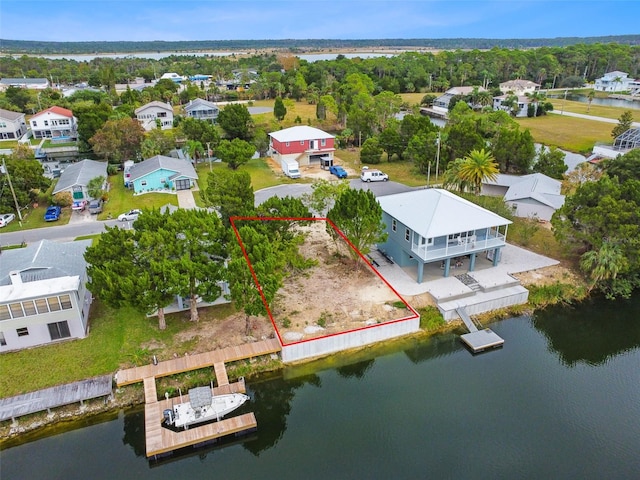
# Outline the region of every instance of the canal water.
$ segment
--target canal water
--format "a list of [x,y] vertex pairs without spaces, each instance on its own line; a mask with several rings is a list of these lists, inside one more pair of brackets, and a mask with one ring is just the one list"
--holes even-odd
[[424,342],[406,342],[387,349],[370,350],[345,360],[332,359],[291,369],[276,378],[250,382],[251,409],[259,422],[257,433],[220,446],[189,449],[174,458],[152,463],[144,457],[143,416],[140,408],[62,433],[38,439],[1,451],[1,479],[167,479],[204,478],[231,479],[524,479],[625,479],[638,478],[640,458],[640,296],[631,301],[591,301],[577,307],[552,308],[534,316],[513,318],[490,325],[505,341],[504,348],[473,356],[462,346],[456,333],[441,335]]

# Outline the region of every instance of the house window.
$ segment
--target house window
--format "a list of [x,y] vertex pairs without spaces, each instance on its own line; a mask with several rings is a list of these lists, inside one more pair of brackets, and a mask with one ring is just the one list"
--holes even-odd
[[166,179],[164,178],[160,178],[159,182],[162,184],[164,184],[166,181]]
[[18,338],[19,337],[28,336],[29,334],[27,326],[22,328],[19,328],[16,330]]
[[44,126],[48,126],[48,121],[46,120],[44,120]]
[[10,310],[11,312],[12,318],[16,318],[23,317],[24,313],[22,309],[21,303],[14,303],[9,305]]
[[50,312],[62,310],[61,309],[60,303],[58,297],[48,297],[47,300],[49,306]]
[[42,299],[36,299],[35,302],[36,307],[38,315],[39,314],[48,313],[49,311],[46,299],[44,298],[40,298]]
[[11,318],[11,316],[9,312],[9,309],[7,305],[0,305],[0,320],[6,320]]
[[285,145],[287,147],[291,146],[290,145],[290,142],[286,142]]
[[0,332],[0,346],[5,346],[7,345],[5,337],[3,332]]
[[405,239],[407,242],[410,241],[410,231],[407,227],[405,230]]
[[300,145],[304,145],[305,143],[304,139],[303,141],[302,139],[300,142]]
[[147,181],[146,180],[142,180],[141,182],[141,186],[145,186],[147,185]]
[[37,123],[36,121],[32,121],[32,125],[33,127],[37,127]]
[[397,223],[396,219],[393,219],[392,222],[392,231],[396,232],[397,228]]
[[51,323],[47,325],[50,333],[51,340],[55,340],[63,338],[67,338],[71,336],[67,321],[60,321],[62,322]]
[[29,300],[31,301],[26,301],[22,302],[23,308],[26,316],[36,315],[36,308],[33,301]]
[[321,139],[321,145],[324,146],[326,145],[326,139]]
[[62,295],[58,298],[60,299],[61,306],[63,310],[72,308],[72,303],[69,295]]

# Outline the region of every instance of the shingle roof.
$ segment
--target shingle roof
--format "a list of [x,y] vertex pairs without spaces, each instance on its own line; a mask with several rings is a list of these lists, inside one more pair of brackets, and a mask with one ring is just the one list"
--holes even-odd
[[3,109],[0,109],[0,118],[3,118],[7,120],[12,121],[19,119],[20,117],[24,117],[25,114],[21,112],[16,112]]
[[475,230],[488,227],[506,225],[513,222],[442,189],[422,189],[397,194],[378,197],[378,201],[385,212],[425,238],[434,238],[452,233]]
[[198,178],[197,174],[192,164],[188,161],[161,155],[157,155],[134,165],[130,170],[131,177],[130,181],[134,181],[160,169],[168,170],[175,172],[184,177],[194,179]]
[[53,195],[76,185],[85,186],[94,178],[102,176],[106,179],[107,175],[107,163],[88,159],[86,159],[76,163],[68,165],[62,173],[53,191]]
[[11,285],[10,272],[19,271],[23,283],[66,276],[76,276],[83,277],[86,269],[86,263],[84,259],[84,253],[87,247],[93,242],[89,240],[61,243],[48,240],[41,241],[20,249],[3,250],[1,254],[0,269],[0,285]]
[[317,128],[306,126],[295,126],[270,133],[270,136],[280,142],[285,142],[309,140],[336,138],[334,136]]

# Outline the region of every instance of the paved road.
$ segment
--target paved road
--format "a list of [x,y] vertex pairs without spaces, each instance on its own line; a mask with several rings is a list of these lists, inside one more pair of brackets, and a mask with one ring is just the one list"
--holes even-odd
[[[608,118],[590,115],[583,114],[564,111],[558,110],[553,110],[549,113],[560,115],[581,118],[589,120],[597,121],[615,124],[619,124],[619,120],[615,119]],[[633,122],[632,125],[634,127],[640,127],[640,122]]]

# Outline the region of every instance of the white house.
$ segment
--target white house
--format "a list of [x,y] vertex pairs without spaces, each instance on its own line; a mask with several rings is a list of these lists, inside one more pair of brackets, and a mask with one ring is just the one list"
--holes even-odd
[[526,218],[537,218],[541,220],[549,221],[554,213],[564,204],[565,196],[561,194],[561,182],[540,173],[521,176],[502,174],[497,175],[495,180],[483,180],[481,194],[486,195],[503,197],[505,201],[513,210],[515,216]]
[[216,104],[200,98],[196,98],[183,107],[187,117],[214,122],[217,120],[220,110]]
[[532,93],[540,88],[540,84],[527,80],[519,79],[515,79],[500,83],[499,86],[500,91],[504,94],[510,93],[511,92],[516,95],[520,96],[524,96],[528,93]]
[[87,247],[91,245],[91,240],[87,240],[64,243],[43,240],[23,248],[2,251],[0,265],[0,352],[16,350],[55,342],[72,338],[83,338],[87,335],[89,311],[93,295],[86,289],[87,276],[84,254]]
[[635,79],[628,77],[628,73],[619,71],[613,71],[604,74],[603,77],[596,79],[594,89],[598,91],[611,92],[620,92],[629,91]]
[[425,263],[441,262],[444,276],[448,276],[453,259],[465,256],[469,256],[469,271],[473,271],[477,255],[483,252],[489,252],[495,266],[499,263],[500,251],[506,244],[507,228],[511,221],[451,193],[442,189],[422,189],[401,193],[377,197],[383,212],[383,222],[386,227],[387,239],[377,247],[401,267],[417,267],[417,282],[422,283]]
[[[517,108],[516,112],[515,117],[527,117],[528,107],[531,102],[530,98],[521,94],[520,96],[517,96]],[[503,110],[511,114],[512,112],[511,107],[508,103],[504,104],[511,95],[504,94],[499,96],[493,97],[493,110]]]
[[63,191],[67,191],[71,194],[74,201],[79,200],[90,200],[91,198],[87,190],[87,186],[92,179],[99,177],[103,177],[106,182],[107,176],[107,162],[96,161],[94,160],[86,159],[79,162],[68,165],[61,174],[59,179],[52,193],[56,194]]
[[449,89],[443,94],[434,100],[433,104],[433,108],[436,112],[447,113],[449,108],[450,101],[456,96],[465,95],[469,95],[477,88],[478,92],[484,92],[487,90],[483,87],[465,86],[461,86],[455,87]]
[[4,78],[0,79],[0,91],[5,91],[9,87],[22,88],[36,90],[43,90],[49,88],[50,84],[48,78],[24,78]]
[[171,129],[173,128],[174,115],[173,110],[170,104],[157,101],[153,101],[136,109],[135,114],[137,119],[146,131],[150,131],[158,128],[158,121],[162,130]]
[[77,120],[74,116],[71,110],[57,106],[56,105],[37,113],[30,120],[29,124],[34,138],[47,138],[64,141],[71,140],[77,140]]
[[20,139],[27,131],[27,126],[24,113],[0,109],[0,139]]
[[173,81],[177,83],[181,83],[182,81],[186,80],[186,77],[178,75],[177,73],[173,72],[167,72],[162,75],[160,79],[168,79]]

